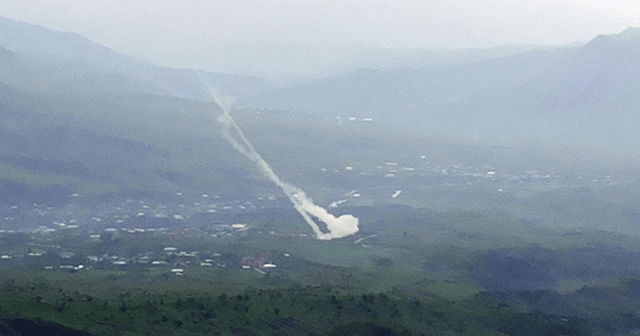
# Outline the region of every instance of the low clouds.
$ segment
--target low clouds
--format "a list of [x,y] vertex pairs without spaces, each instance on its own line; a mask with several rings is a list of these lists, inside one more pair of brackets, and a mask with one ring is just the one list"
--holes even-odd
[[551,0],[529,1],[488,0],[418,1],[401,0],[385,1],[340,0],[331,2],[315,0],[217,0],[194,0],[190,1],[164,0],[149,2],[78,0],[59,1],[49,0],[5,0],[0,3],[0,16],[45,26],[53,29],[77,32],[97,42],[126,53],[138,54],[150,49],[166,52],[201,49],[207,46],[232,43],[243,44],[262,41],[334,44],[359,44],[388,48],[415,48],[440,49],[500,46],[510,44],[563,44],[588,41],[599,34],[617,33],[633,25],[639,25],[640,5],[630,1]]

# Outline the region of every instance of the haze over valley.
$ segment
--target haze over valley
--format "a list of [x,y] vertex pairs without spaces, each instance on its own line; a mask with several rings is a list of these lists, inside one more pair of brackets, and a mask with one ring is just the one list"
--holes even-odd
[[[638,296],[640,248],[640,139],[638,135],[640,99],[640,27],[594,36],[585,42],[557,45],[534,44],[453,49],[404,48],[338,43],[325,50],[311,43],[266,42],[240,43],[208,60],[236,57],[224,71],[208,71],[195,53],[190,64],[171,67],[114,51],[81,35],[0,17],[0,248],[1,288],[7,295],[0,298],[0,335],[26,335],[29,328],[73,328],[92,335],[157,333],[162,334],[325,334],[329,335],[472,334],[523,335],[528,329],[539,335],[560,330],[573,335],[624,335],[640,331]],[[245,50],[262,54],[260,63]]]

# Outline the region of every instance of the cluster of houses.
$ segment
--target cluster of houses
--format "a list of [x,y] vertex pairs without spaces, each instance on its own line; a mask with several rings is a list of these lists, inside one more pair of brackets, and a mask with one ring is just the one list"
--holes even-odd
[[[0,205],[0,230],[10,230],[18,226],[35,228],[44,225],[54,229],[72,229],[81,226],[90,226],[94,228],[121,227],[159,222],[178,223],[192,219],[192,217],[207,214],[242,212],[267,208],[274,206],[273,202],[279,202],[277,195],[270,195],[249,200],[224,200],[220,195],[211,195],[207,193],[187,196],[179,192],[175,195],[174,199],[161,202],[154,200],[142,200],[124,199],[115,203],[105,203],[98,206],[87,207],[85,197],[79,194],[72,194],[69,199],[69,203],[60,207],[53,207],[35,203],[31,205]],[[143,226],[138,229],[147,229]]]
[[440,164],[429,162],[427,156],[423,156],[406,157],[401,160],[388,160],[375,163],[362,163],[358,166],[352,165],[319,168],[321,173],[338,176],[340,180],[348,178],[364,180],[366,184],[377,183],[377,186],[354,190],[328,206],[334,208],[346,203],[350,205],[366,203],[371,198],[380,199],[381,195],[380,189],[385,189],[388,200],[401,199],[402,189],[411,190],[417,185],[426,188],[436,188],[467,187],[481,185],[494,187],[498,193],[507,193],[516,188],[531,186],[537,187],[541,186],[584,185],[597,186],[636,183],[636,176],[595,175],[587,176],[564,174],[559,172],[535,170],[522,170],[518,168],[497,167],[493,165]]
[[133,257],[126,257],[113,254],[104,254],[100,256],[91,255],[85,256],[81,253],[66,251],[53,253],[31,252],[31,248],[27,254],[12,254],[8,253],[0,255],[0,266],[16,266],[20,265],[53,271],[57,270],[71,272],[86,271],[100,269],[105,270],[164,269],[176,275],[183,275],[189,269],[195,267],[214,268],[239,268],[253,270],[263,274],[277,267],[265,254],[258,254],[254,256],[246,256],[242,258],[232,255],[224,255],[220,253],[193,251],[185,251],[172,246],[166,246],[159,252],[150,252],[140,253]]
[[251,227],[246,223],[222,224],[213,224],[205,231],[198,228],[185,227],[177,229],[159,228],[118,228],[108,227],[97,233],[75,224],[55,222],[49,226],[40,226],[29,231],[3,230],[0,234],[0,238],[12,240],[13,235],[27,236],[26,247],[18,253],[10,253],[0,248],[0,266],[24,265],[49,270],[61,270],[69,272],[85,271],[95,269],[126,270],[146,268],[151,269],[167,269],[177,275],[183,275],[185,270],[193,267],[248,268],[263,273],[267,270],[275,268],[275,264],[269,261],[265,255],[241,258],[208,251],[186,251],[173,246],[166,246],[160,251],[150,251],[127,257],[114,254],[91,255],[92,251],[78,251],[76,247],[70,249],[64,246],[57,245],[63,238],[86,239],[98,246],[108,240],[115,240],[126,235],[152,235],[160,238],[164,235],[168,237],[205,235],[212,238],[246,235]]
[[566,184],[580,182],[592,184],[605,184],[630,182],[618,180],[610,175],[600,176],[596,175],[588,177],[563,175],[557,172],[534,170],[522,170],[515,168],[501,168],[490,164],[480,165],[457,164],[451,163],[444,164],[429,161],[426,155],[407,156],[400,160],[391,159],[380,162],[361,163],[359,166],[347,165],[340,167],[320,167],[320,172],[335,174],[358,174],[364,176],[374,176],[395,179],[432,177],[434,182],[441,184],[445,183],[458,184],[469,184],[481,183],[485,181],[498,181],[513,182],[521,184],[556,183]]

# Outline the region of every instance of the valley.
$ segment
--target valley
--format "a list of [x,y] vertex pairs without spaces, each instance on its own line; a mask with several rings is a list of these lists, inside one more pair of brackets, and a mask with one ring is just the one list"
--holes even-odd
[[[352,58],[326,71],[334,77],[317,78],[322,71],[276,83],[250,75],[217,73],[194,69],[164,67],[116,52],[74,33],[63,33],[0,17],[0,28],[21,38],[0,37],[0,313],[0,335],[31,335],[49,327],[63,335],[465,335],[629,335],[640,331],[640,270],[640,162],[636,126],[639,31],[633,27],[618,34],[599,36],[580,46],[539,48],[533,47],[437,52],[357,49],[368,56],[359,61],[377,66],[350,69]],[[334,237],[329,222],[316,220],[332,215],[357,217],[357,229]],[[304,216],[310,216],[320,228],[316,233]]]

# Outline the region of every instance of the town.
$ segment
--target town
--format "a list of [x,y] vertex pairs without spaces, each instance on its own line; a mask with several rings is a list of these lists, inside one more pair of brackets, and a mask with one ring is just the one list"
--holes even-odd
[[[213,247],[248,237],[267,235],[287,236],[310,240],[309,233],[303,230],[285,230],[254,223],[252,219],[267,211],[278,209],[285,211],[291,207],[287,200],[277,193],[253,199],[233,199],[211,193],[178,193],[166,201],[128,199],[96,204],[78,194],[69,195],[69,203],[61,207],[51,207],[39,204],[4,206],[0,211],[0,266],[22,266],[31,268],[72,272],[84,272],[96,269],[111,270],[160,269],[179,276],[193,268],[233,268],[254,270],[264,274],[282,269],[278,262],[286,259],[282,253],[272,256],[258,250],[255,254],[230,254]],[[529,188],[554,188],[564,185],[611,185],[630,182],[629,177],[608,175],[585,178],[549,172],[504,170],[488,165],[479,168],[454,164],[449,165],[431,164],[422,156],[401,164],[391,160],[363,167],[321,168],[319,173],[353,181],[354,189],[344,193],[329,204],[329,208],[367,204],[371,197],[384,193],[387,203],[404,202],[403,198],[416,189],[437,189],[473,187],[479,185],[489,188],[497,194],[521,193]],[[369,188],[358,176],[377,179],[376,188]],[[182,239],[189,242],[177,247]]]

